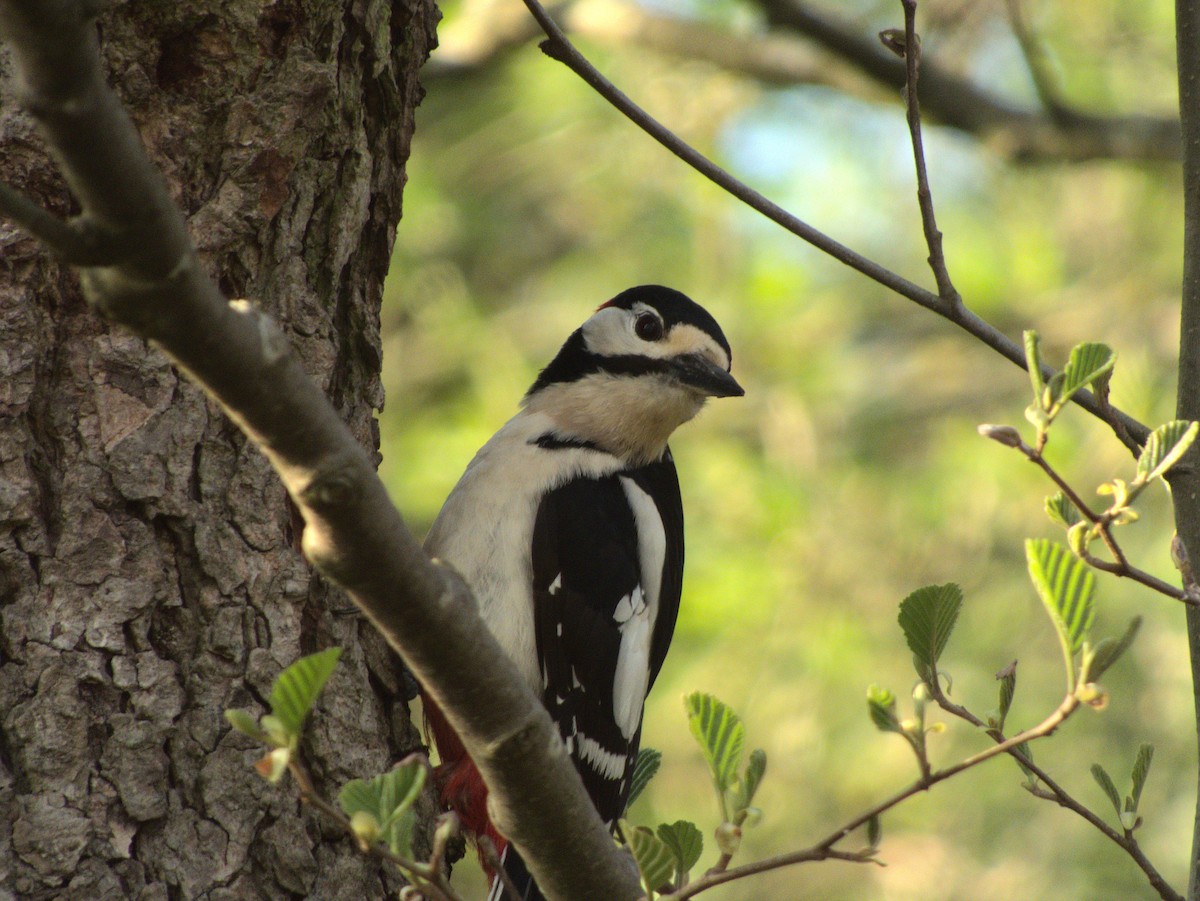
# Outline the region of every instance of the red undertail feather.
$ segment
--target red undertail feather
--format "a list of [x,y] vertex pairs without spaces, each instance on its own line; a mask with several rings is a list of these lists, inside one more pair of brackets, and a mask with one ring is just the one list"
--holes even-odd
[[[459,817],[465,831],[473,836],[487,836],[495,846],[497,854],[502,853],[507,843],[498,832],[488,816],[486,806],[488,790],[477,768],[466,752],[459,736],[446,720],[440,709],[433,700],[423,696],[426,730],[431,735],[442,762],[434,769],[434,778],[442,807],[455,812]],[[480,858],[490,879],[495,875],[481,853]]]

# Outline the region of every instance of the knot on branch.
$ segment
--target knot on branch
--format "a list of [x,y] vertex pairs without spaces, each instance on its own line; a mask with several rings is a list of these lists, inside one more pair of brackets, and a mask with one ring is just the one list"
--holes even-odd
[[364,474],[358,459],[339,459],[335,457],[322,463],[309,481],[299,492],[299,499],[303,505],[310,508],[317,514],[324,517],[331,517],[344,507],[355,502],[362,496],[364,487]]

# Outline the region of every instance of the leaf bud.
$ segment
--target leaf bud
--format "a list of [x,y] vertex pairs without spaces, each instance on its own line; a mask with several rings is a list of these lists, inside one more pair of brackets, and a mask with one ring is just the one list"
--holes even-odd
[[364,810],[357,810],[350,818],[350,826],[355,836],[359,839],[363,846],[368,846],[379,840],[380,834],[380,824],[378,820],[371,812]]
[[256,762],[255,767],[258,774],[272,783],[277,783],[285,772],[290,761],[291,753],[290,748],[282,747],[273,750]]
[[731,822],[724,822],[716,829],[715,836],[718,847],[722,854],[729,855],[735,854],[739,848],[742,835],[742,829]]
[[982,424],[976,428],[980,435],[1000,443],[1006,446],[1016,448],[1021,446],[1022,440],[1019,432],[1015,427],[1004,425]]

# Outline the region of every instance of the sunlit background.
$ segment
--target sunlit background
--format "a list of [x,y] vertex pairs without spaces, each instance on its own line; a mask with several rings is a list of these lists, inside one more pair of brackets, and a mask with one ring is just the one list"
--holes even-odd
[[[689,690],[712,691],[743,715],[750,745],[769,754],[761,825],[749,832],[738,862],[808,846],[917,776],[908,746],[869,723],[864,692],[874,682],[895,690],[906,713],[915,676],[896,618],[898,601],[925,583],[959,582],[967,599],[944,663],[957,700],[983,716],[996,705],[996,670],[1020,660],[1011,728],[1036,724],[1059,703],[1065,680],[1054,635],[1025,574],[1024,537],[1062,537],[1041,510],[1051,486],[1014,452],[976,436],[979,422],[1025,424],[1026,375],[953,327],[809,248],[705,182],[620,117],[574,76],[526,42],[481,63],[430,70],[384,311],[387,407],[382,416],[385,479],[420,535],[474,452],[511,414],[541,365],[596,306],[630,285],[655,281],[681,289],[710,309],[728,333],[745,399],[717,401],[673,440],[688,519],[688,566],[677,639],[646,710],[645,743],[664,751],[664,767],[631,818],[650,825],[686,817],[700,824],[708,843],[700,869],[713,863],[717,807],[680,703]],[[971,137],[928,126],[927,155],[951,272],[968,305],[1013,337],[1036,326],[1055,365],[1078,340],[1108,341],[1120,353],[1111,392],[1115,404],[1153,426],[1173,417],[1182,198],[1176,167],[1159,163],[1013,164]],[[917,212],[911,154],[900,99],[876,88],[851,94],[828,87],[773,88],[704,63],[658,54],[628,40],[581,40],[581,47],[613,80],[681,135],[811,224],[911,279],[932,286]],[[712,899],[1122,899],[1154,896],[1136,865],[1085,821],[1021,790],[1018,767],[1002,758],[940,786],[883,817],[882,867],[842,863],[805,864],[706,893]],[[1111,822],[1114,814],[1088,770],[1100,761],[1124,792],[1139,743],[1157,746],[1137,837],[1169,882],[1184,891],[1195,780],[1195,742],[1181,607],[1140,587],[1102,577],[1095,634],[1118,634],[1136,613],[1147,619],[1133,652],[1104,678],[1112,701],[1102,713],[1082,712],[1034,754],[1067,789]],[[1082,110],[1169,113],[1175,103],[1171,3],[1027,2],[1065,96]],[[1035,104],[1027,67],[1006,20],[1004,2],[922,2],[925,53],[1017,103]],[[1080,411],[1070,411],[1054,431],[1048,455],[1088,497],[1102,480],[1132,474],[1133,462],[1107,429]],[[1171,581],[1169,504],[1159,488],[1120,536],[1133,561]],[[762,18],[753,5],[723,0],[651,4],[655,10],[752,35]],[[470,29],[486,31],[498,4],[448,2],[442,32],[448,53]],[[902,23],[899,1],[825,3],[867,34]],[[966,724],[953,720],[932,745],[935,765],[947,765],[990,744]],[[471,875],[465,862],[454,879],[475,895]]]

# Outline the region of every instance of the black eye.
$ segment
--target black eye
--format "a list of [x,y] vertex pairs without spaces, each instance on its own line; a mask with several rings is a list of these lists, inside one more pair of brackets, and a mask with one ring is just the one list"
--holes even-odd
[[646,341],[659,341],[663,336],[663,326],[661,321],[653,315],[648,313],[639,316],[635,324],[635,330],[638,337]]

